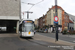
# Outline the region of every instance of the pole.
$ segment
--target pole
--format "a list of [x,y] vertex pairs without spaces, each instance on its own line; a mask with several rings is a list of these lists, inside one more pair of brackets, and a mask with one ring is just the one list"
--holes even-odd
[[[54,41],[58,41],[58,23],[54,25],[56,25],[56,40]],[[57,11],[57,0],[55,0],[55,15],[58,16]]]
[[29,13],[34,13],[32,12],[27,11],[24,13],[27,13],[27,19],[29,19]]
[[29,13],[27,13],[27,20],[29,17]]
[[19,15],[21,21],[21,0],[19,0]]

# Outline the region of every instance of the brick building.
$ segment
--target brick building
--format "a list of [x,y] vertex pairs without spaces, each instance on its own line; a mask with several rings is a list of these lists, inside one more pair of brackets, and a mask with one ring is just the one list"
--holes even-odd
[[38,20],[38,26],[41,30],[43,27],[43,17],[40,17]]
[[43,27],[47,26],[46,25],[46,19],[47,15],[43,15],[42,19],[43,17]]
[[62,11],[64,12],[62,19],[62,31],[66,29],[67,31],[69,27],[69,16],[66,12]]
[[44,15],[38,19],[38,26],[42,29],[47,25],[46,21],[47,23],[46,17],[48,16],[46,15],[48,14]]
[[38,19],[35,19],[34,23],[37,28],[38,26]]

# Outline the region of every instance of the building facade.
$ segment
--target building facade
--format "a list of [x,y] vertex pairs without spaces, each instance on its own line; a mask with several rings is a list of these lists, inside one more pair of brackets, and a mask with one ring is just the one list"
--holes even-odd
[[46,17],[47,19],[47,14],[44,15],[38,19],[38,24],[39,28],[43,29],[44,28],[47,26],[47,22]]
[[42,19],[43,17],[43,27],[47,26],[46,25],[46,21],[47,23],[46,19],[47,15],[43,15]]
[[[19,26],[19,21],[21,16],[21,5],[20,5],[20,0],[0,0],[0,26],[1,28],[6,27],[6,31],[4,31],[4,32],[6,32],[6,33],[12,33],[13,32],[13,33],[18,33],[18,26]],[[3,31],[2,32],[3,32]]]
[[69,30],[69,16],[65,11],[62,18],[62,31],[66,30],[64,29]]
[[[69,24],[71,24],[69,25],[70,28],[69,28],[69,30],[75,30],[75,16],[74,15],[68,14],[69,16],[70,23]],[[71,27],[70,25],[72,25]],[[72,28],[72,29],[71,29]]]
[[40,17],[38,20],[38,25],[41,30],[43,27],[43,17]]
[[[47,22],[47,25],[49,25],[52,31],[53,29],[55,31],[54,21],[55,13],[55,6],[51,6],[53,7],[48,9],[50,10],[47,11],[47,20],[46,18]],[[57,15],[59,19],[58,22],[58,29],[61,29],[62,31],[62,19],[64,10],[59,6],[57,6]]]
[[74,24],[69,18],[69,30],[74,31]]
[[[64,31],[66,29],[68,31],[70,29],[70,27],[72,27],[72,29],[74,29],[75,30],[75,16],[71,15],[67,13],[60,6],[57,6],[57,16],[58,16],[59,20],[58,20],[58,29],[61,32],[61,31]],[[55,31],[54,18],[55,17],[55,6],[52,6],[52,8],[49,8],[49,10],[47,11],[46,15],[44,15],[43,16],[39,18],[39,22],[40,24],[39,24],[40,28],[43,28],[44,24],[45,26],[49,26],[49,32]],[[70,21],[70,20],[72,20]],[[71,21],[73,21],[71,22]],[[73,23],[72,23],[73,22]]]
[[36,27],[38,27],[38,19],[34,19],[36,20],[34,22]]
[[[50,11],[47,11],[47,25],[54,25],[54,21],[55,13],[55,6],[51,6],[53,7],[48,10]],[[59,19],[58,24],[61,25],[62,25],[62,11],[63,9],[61,7],[57,6],[58,16]]]

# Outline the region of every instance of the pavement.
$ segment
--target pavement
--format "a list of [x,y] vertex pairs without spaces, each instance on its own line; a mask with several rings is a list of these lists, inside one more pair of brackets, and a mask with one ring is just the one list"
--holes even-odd
[[[36,40],[37,39],[37,40],[42,40],[42,41],[51,42],[51,43],[55,43],[55,44],[61,44],[61,45],[70,45],[70,46],[75,46],[75,43],[70,43],[71,42],[63,41],[63,40],[59,40],[59,41],[55,42],[55,38],[47,37],[48,36],[40,35],[40,34],[35,35],[34,37],[36,37],[36,38],[34,38]],[[37,38],[39,38],[39,39],[37,39]],[[39,37],[38,37],[39,36]]]
[[42,35],[41,35],[37,33],[36,33],[34,37],[30,38],[21,38],[17,35],[19,34],[0,34],[0,50],[73,50],[74,48],[74,44],[70,43],[60,40],[57,42],[56,43],[54,38],[53,38]]
[[58,34],[64,36],[68,37],[75,38],[75,35],[68,35],[70,34],[66,35],[62,35],[62,33],[60,33]]
[[[58,35],[59,40],[58,38],[58,40],[66,41],[67,42],[74,43],[75,45],[75,39],[74,36],[73,38],[71,34],[71,36],[69,35],[62,35],[60,32]],[[44,36],[50,37],[55,39],[55,33],[38,33],[38,32],[36,33]]]

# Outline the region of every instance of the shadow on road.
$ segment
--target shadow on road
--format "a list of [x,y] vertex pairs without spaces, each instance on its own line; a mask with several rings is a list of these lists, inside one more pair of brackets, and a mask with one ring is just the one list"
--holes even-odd
[[34,39],[31,37],[20,37],[20,38],[28,40],[29,39]]
[[1,33],[0,31],[0,34],[18,34],[16,33],[3,33],[5,32]]

